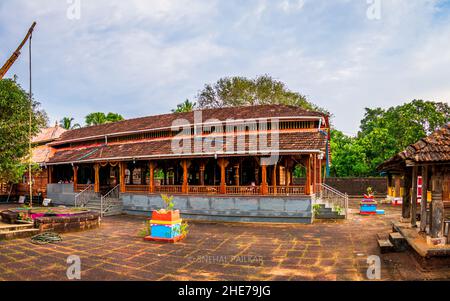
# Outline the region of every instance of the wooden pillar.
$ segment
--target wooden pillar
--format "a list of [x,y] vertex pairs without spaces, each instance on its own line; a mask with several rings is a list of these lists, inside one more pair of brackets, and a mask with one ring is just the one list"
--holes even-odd
[[183,176],[182,189],[182,193],[188,194],[188,161],[186,160],[182,160],[181,164],[183,169]]
[[417,213],[417,190],[418,172],[418,168],[417,166],[413,166],[412,171],[412,188],[411,207],[411,223],[412,227],[417,227],[417,217],[416,219]]
[[263,195],[267,195],[268,193],[267,175],[267,166],[265,165],[261,165],[261,174],[262,178],[261,187],[261,192]]
[[255,185],[259,185],[259,167],[256,167],[255,170]]
[[285,167],[285,185],[287,188],[290,184],[289,173],[289,167],[287,159],[286,158],[284,169]]
[[403,221],[410,218],[411,212],[411,194],[412,174],[411,168],[407,167],[405,172],[404,179],[404,190],[402,198],[402,215]]
[[311,193],[311,158],[309,155],[306,161],[306,178],[305,191],[306,195],[310,195]]
[[421,204],[421,212],[420,231],[422,232],[426,232],[427,222],[428,218],[427,213],[427,209],[428,201],[427,203],[428,187],[428,166],[422,166],[421,168],[422,182]]
[[48,169],[48,183],[51,184],[53,183],[53,166],[49,166]]
[[200,185],[203,186],[205,185],[205,166],[206,166],[205,162],[201,162],[200,165]]
[[78,166],[74,165],[73,168],[73,183],[74,191],[77,191],[78,177]]
[[99,173],[100,169],[100,165],[97,163],[95,164],[94,165],[95,178],[94,185],[94,191],[97,193],[101,192],[100,191],[100,177]]
[[220,181],[220,193],[222,194],[226,194],[226,167],[228,166],[229,162],[223,158],[218,159],[218,163],[220,167],[220,172],[221,176]]
[[155,163],[152,161],[150,161],[149,164],[149,173],[150,177],[149,182],[149,193],[153,193],[155,192],[154,181],[154,175]]
[[121,193],[125,193],[126,191],[125,174],[126,167],[126,163],[124,162],[119,162],[119,177],[120,191]]
[[432,187],[432,219],[430,233],[431,238],[442,238],[444,233],[443,234],[444,222],[443,224],[444,218],[444,211],[442,187],[443,182],[442,179],[442,175],[440,170],[437,166],[433,166]]
[[235,181],[235,186],[240,186],[240,177],[239,170],[240,166],[239,164],[236,164],[234,165],[235,173],[234,177]]
[[277,165],[273,165],[272,170],[272,179],[273,193],[276,194],[277,192]]
[[317,175],[316,162],[316,160],[317,162],[315,153],[312,157],[312,193],[314,194],[316,191],[316,181]]
[[395,197],[402,197],[401,192],[401,180],[399,175],[396,175],[394,178],[395,185],[394,196]]
[[322,184],[322,160],[319,159],[318,162],[318,184]]

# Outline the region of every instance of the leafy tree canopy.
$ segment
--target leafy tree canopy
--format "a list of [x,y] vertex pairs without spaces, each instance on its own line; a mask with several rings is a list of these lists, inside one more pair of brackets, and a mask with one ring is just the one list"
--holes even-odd
[[27,167],[26,161],[30,159],[29,146],[29,117],[31,109],[31,135],[33,136],[39,133],[40,129],[47,126],[48,120],[46,113],[39,109],[40,104],[34,100],[30,100],[28,95],[14,80],[8,79],[4,79],[0,81],[0,179],[12,182],[18,182],[24,173]]
[[79,128],[81,127],[80,124],[77,123],[73,124],[74,120],[74,118],[72,117],[64,117],[60,122],[60,126],[65,129],[68,130]]
[[309,102],[305,96],[296,92],[290,91],[283,82],[274,79],[268,75],[264,75],[252,79],[241,77],[226,77],[219,79],[215,84],[206,84],[203,89],[197,95],[197,101],[199,108],[203,109],[208,108],[216,108],[234,106],[254,105],[275,104],[295,105],[305,109],[326,112],[325,110]]
[[188,100],[190,99],[186,99],[183,103],[179,104],[178,104],[176,109],[172,110],[173,113],[178,113],[191,112],[195,109],[196,105],[197,104],[190,101]]
[[98,125],[111,122],[115,122],[119,121],[124,120],[123,116],[119,115],[121,114],[113,113],[109,112],[111,113],[106,114],[102,112],[96,112],[88,114],[85,118],[85,122],[87,126]]
[[450,121],[450,108],[448,104],[443,103],[419,100],[412,100],[414,101],[398,106],[392,107],[386,110],[379,108],[371,109],[366,107],[366,112],[363,119],[361,120],[360,131],[356,137],[349,137],[336,130],[332,130],[331,143],[333,158],[332,166],[330,171],[333,176],[377,176],[376,167],[383,162],[404,149],[409,145],[414,143],[430,134]]

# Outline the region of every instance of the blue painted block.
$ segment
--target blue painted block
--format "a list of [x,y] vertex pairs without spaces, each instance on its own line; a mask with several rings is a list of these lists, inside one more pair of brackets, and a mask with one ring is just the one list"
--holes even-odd
[[152,237],[161,238],[167,238],[169,239],[174,238],[180,235],[181,235],[181,224],[165,225],[160,225],[152,224],[151,227],[151,235]]
[[385,214],[385,210],[376,210],[376,214],[380,215],[384,215]]

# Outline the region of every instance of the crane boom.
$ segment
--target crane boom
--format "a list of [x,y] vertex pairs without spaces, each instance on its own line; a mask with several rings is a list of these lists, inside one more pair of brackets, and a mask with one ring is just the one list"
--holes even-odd
[[33,23],[29,29],[28,32],[25,37],[16,50],[6,62],[2,67],[0,70],[0,78],[1,80],[20,55],[20,52],[22,48],[27,41],[30,37],[33,31],[36,24],[36,22],[33,22]]

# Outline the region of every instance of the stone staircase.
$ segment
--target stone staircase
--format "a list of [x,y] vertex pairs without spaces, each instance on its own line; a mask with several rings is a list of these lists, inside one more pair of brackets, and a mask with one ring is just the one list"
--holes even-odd
[[396,252],[403,252],[407,250],[408,248],[408,244],[406,240],[401,233],[397,232],[392,232],[388,234],[386,234],[382,233],[377,235],[378,240],[377,240],[380,250],[381,254]]
[[0,240],[6,240],[18,238],[24,238],[32,236],[38,233],[39,233],[40,230],[35,228],[33,223],[10,224],[5,224],[0,222]]
[[344,219],[346,218],[345,214],[340,213],[336,211],[333,211],[333,208],[331,208],[324,204],[317,204],[313,206],[315,206],[314,213],[314,218],[323,220],[330,219],[335,220]]
[[[110,200],[108,205],[107,208],[103,208],[103,216],[106,216],[121,215],[123,210],[123,203],[118,199],[116,200]],[[86,208],[90,210],[95,212],[102,213],[101,198],[96,198],[89,200],[85,207]]]

